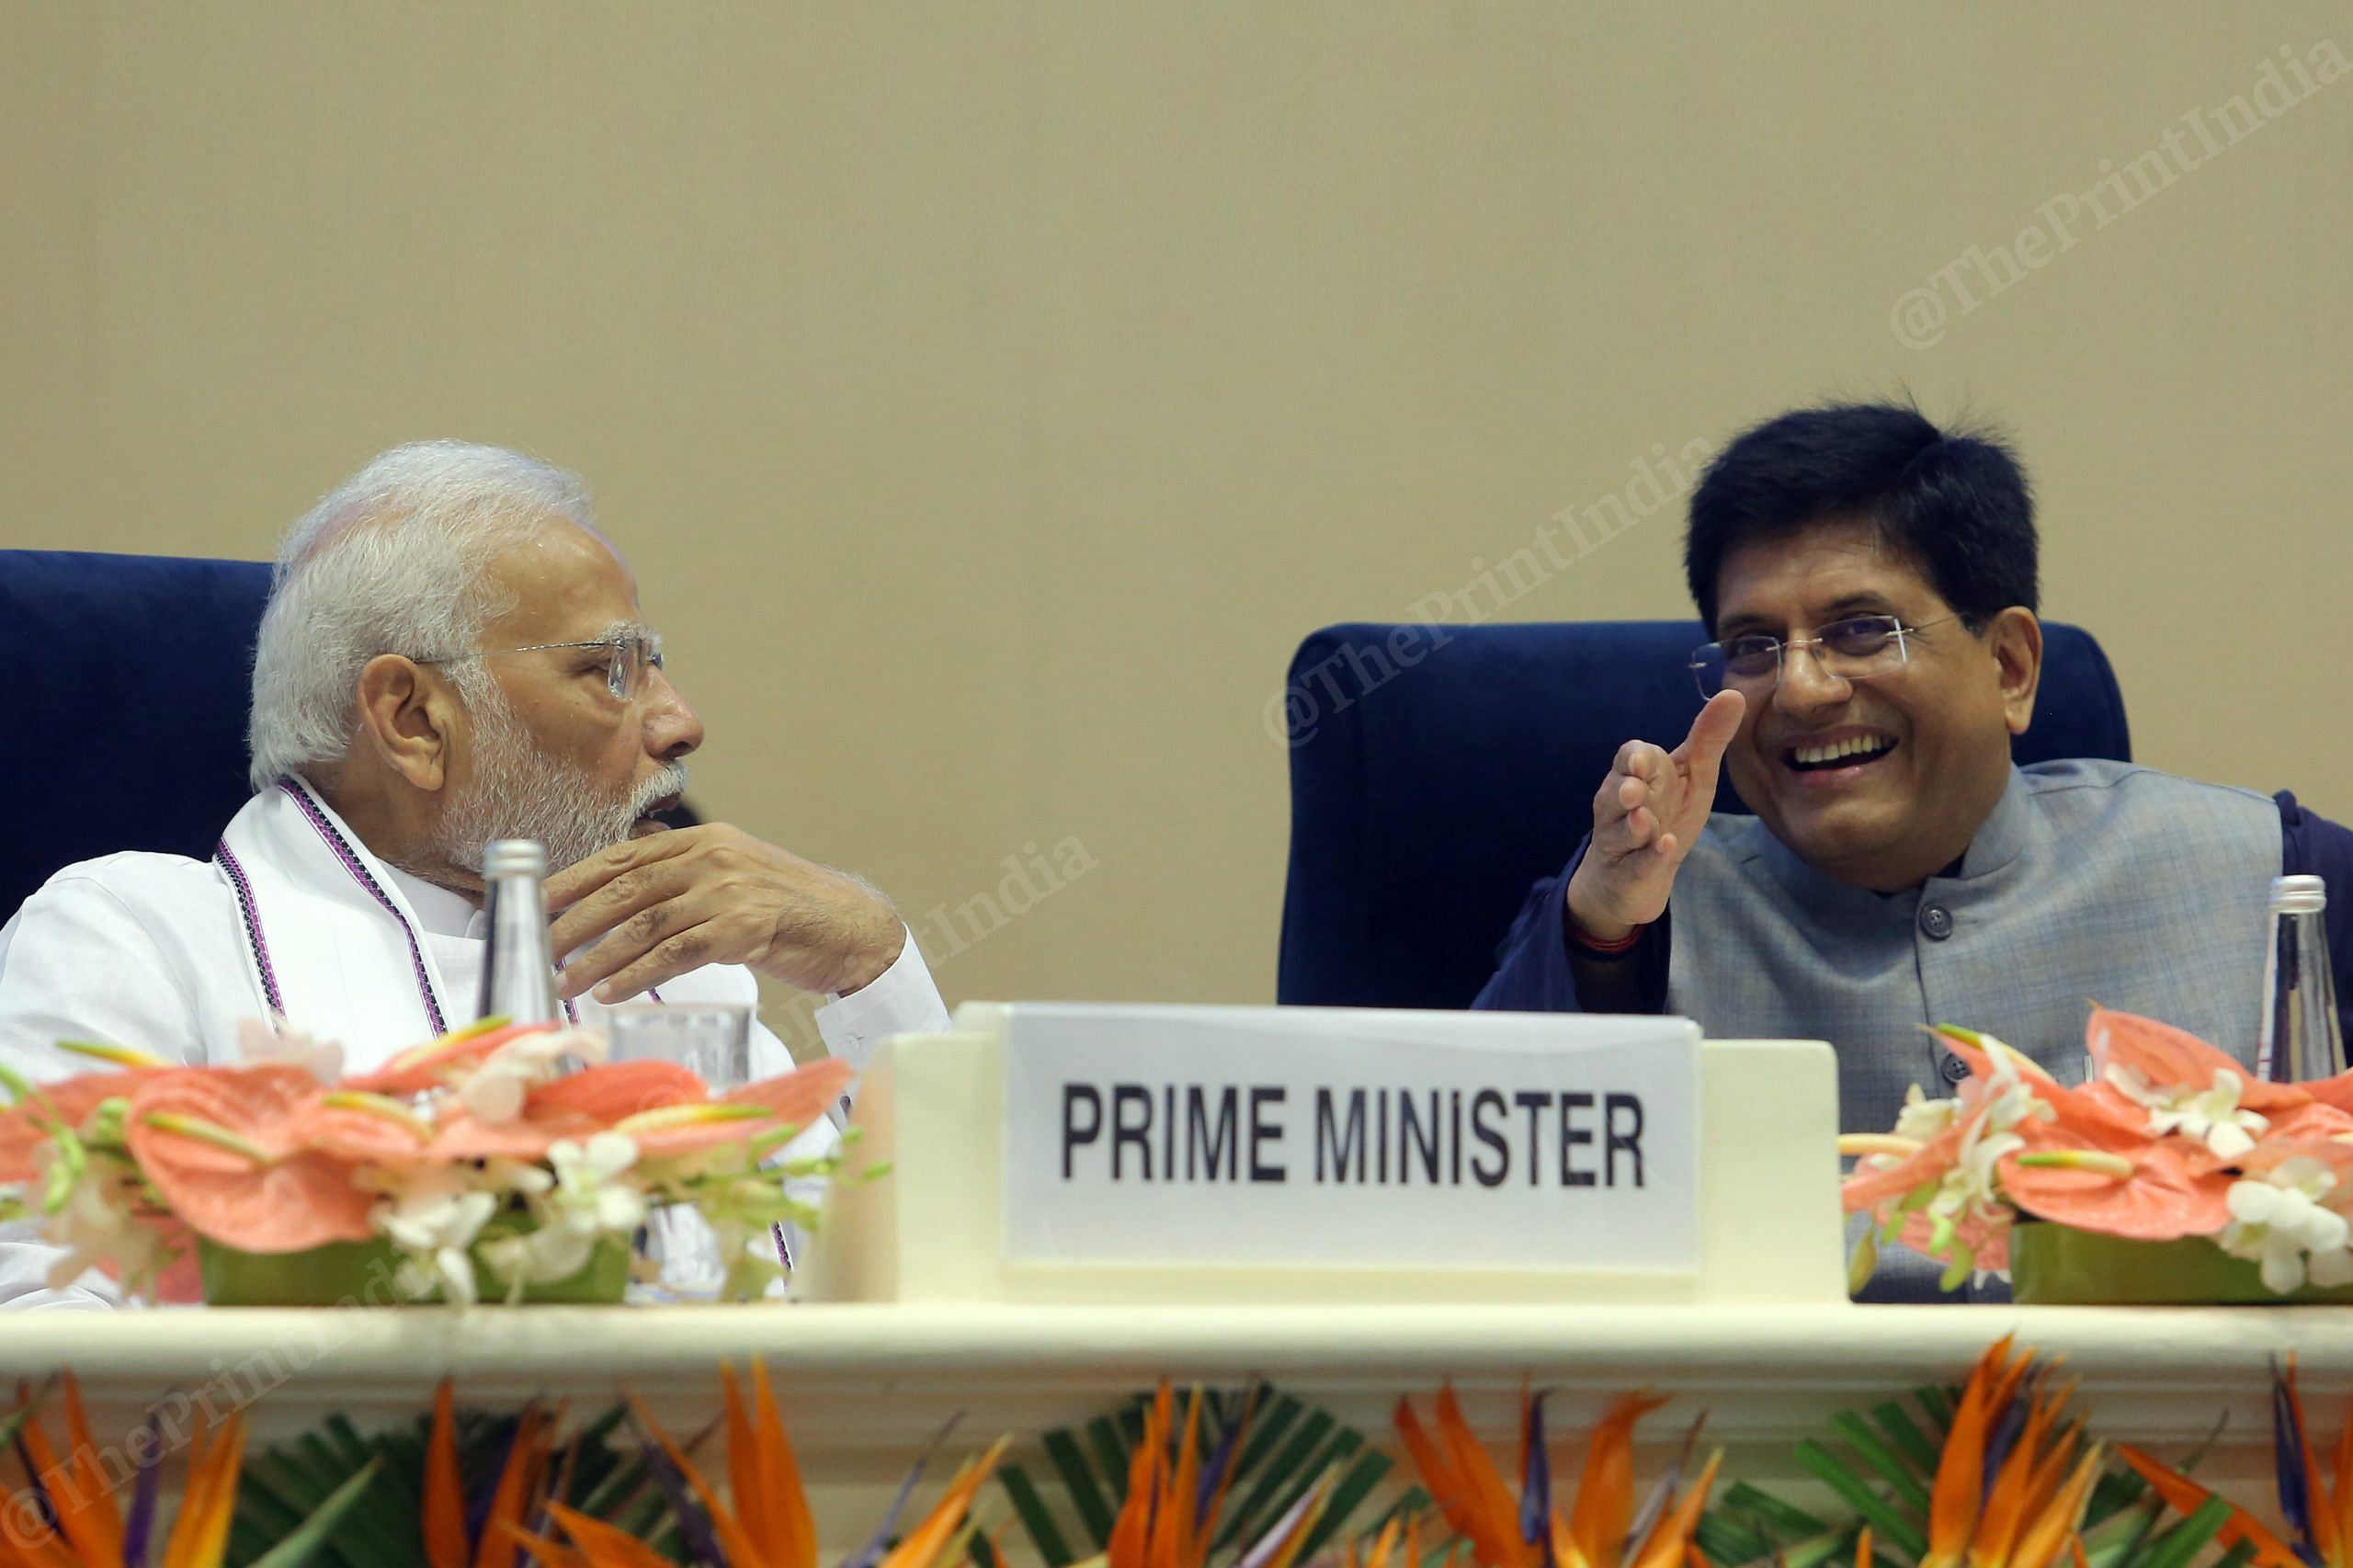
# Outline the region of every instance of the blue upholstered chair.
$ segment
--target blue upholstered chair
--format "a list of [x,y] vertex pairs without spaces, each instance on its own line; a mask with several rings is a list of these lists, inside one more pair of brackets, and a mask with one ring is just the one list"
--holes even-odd
[[248,797],[244,740],[252,652],[270,570],[261,563],[56,551],[0,551],[0,620],[17,653],[11,688],[17,746],[0,794],[0,920],[63,864],[118,850],[148,848],[208,858],[223,825]]
[[[1308,636],[1291,665],[1289,710],[1292,826],[1278,994],[1282,1003],[1455,1009],[1468,1005],[1494,970],[1494,951],[1536,879],[1558,871],[1591,824],[1591,802],[1620,744],[1631,737],[1677,744],[1700,707],[1686,660],[1706,633],[1693,621],[1424,628],[1352,623]],[[2131,758],[2121,693],[2107,658],[2090,634],[2074,627],[2046,624],[2046,661],[2034,726],[2013,745],[2019,763],[2069,757]],[[1718,809],[1745,811],[1726,781]]]
[[[64,864],[119,850],[158,850],[208,859],[226,822],[249,799],[245,734],[253,651],[271,573],[266,563],[60,551],[0,551],[0,621],[18,651],[18,675],[12,686],[21,746],[0,790],[0,921]],[[673,826],[698,821],[689,804],[665,814]]]

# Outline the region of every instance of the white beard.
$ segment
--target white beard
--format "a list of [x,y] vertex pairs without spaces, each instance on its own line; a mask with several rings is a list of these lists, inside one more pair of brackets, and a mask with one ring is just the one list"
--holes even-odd
[[475,771],[466,789],[453,799],[435,836],[435,851],[450,866],[478,872],[487,843],[502,839],[530,839],[542,845],[550,875],[625,839],[655,802],[684,791],[688,775],[684,763],[674,762],[620,799],[603,798],[586,777],[551,756],[522,725],[494,687],[469,697],[475,722]]

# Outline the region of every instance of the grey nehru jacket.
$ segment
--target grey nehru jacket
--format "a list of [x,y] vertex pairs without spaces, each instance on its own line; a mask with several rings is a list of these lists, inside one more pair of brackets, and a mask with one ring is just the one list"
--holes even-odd
[[[1826,1039],[1838,1051],[1842,1129],[1887,1131],[1913,1083],[1933,1097],[1949,1095],[1960,1066],[1922,1028],[1946,1022],[1989,1032],[2031,1055],[2063,1082],[2080,1081],[2090,1002],[2156,1017],[2190,1030],[2251,1064],[2260,1018],[2270,882],[2289,861],[2353,881],[2344,831],[2295,811],[2303,853],[2290,856],[2282,803],[2251,791],[2192,781],[2129,764],[2080,759],[2013,769],[2004,793],[1951,874],[1887,896],[1840,883],[1811,869],[1752,816],[1713,815],[1677,873],[1666,915],[1631,958],[1652,1006],[1695,1019],[1711,1037]],[[1478,1006],[1527,1009],[1581,1006],[1562,932],[1561,896],[1571,869],[1533,891]],[[1884,1253],[1865,1299],[1936,1300],[1938,1266],[1897,1247]],[[2006,1290],[1996,1283],[1963,1290],[1972,1299],[2002,1299]]]
[[2085,1024],[2090,1002],[2172,1022],[2252,1063],[2261,1007],[2269,882],[2282,868],[2281,809],[2268,796],[2116,762],[2081,759],[2013,770],[2004,794],[1951,876],[1932,877],[1917,889],[1884,896],[1836,881],[1810,868],[1753,817],[1716,814],[1680,869],[1672,895],[1666,1012],[1697,1018],[1710,1033],[1762,1038],[1829,1038],[1840,1055],[1841,1126],[1849,1131],[1888,1130],[1913,1082],[1933,1096],[1951,1092],[1942,1074],[1952,1061],[1920,1027],[1949,1022],[1997,1035],[2070,1083],[2082,1074]]

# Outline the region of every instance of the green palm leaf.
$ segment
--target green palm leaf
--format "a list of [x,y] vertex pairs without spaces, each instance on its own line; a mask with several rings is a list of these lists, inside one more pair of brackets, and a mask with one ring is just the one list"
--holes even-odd
[[[289,1540],[302,1540],[301,1560],[323,1568],[427,1568],[420,1526],[429,1420],[365,1437],[339,1414],[293,1440],[249,1457],[244,1469],[224,1560],[229,1568],[291,1568],[282,1552]],[[615,1406],[569,1438],[574,1462],[552,1470],[564,1477],[563,1502],[592,1517],[625,1528],[676,1557],[678,1548],[666,1501],[652,1483],[642,1454],[619,1451],[608,1440],[626,1413]],[[460,1411],[455,1425],[460,1476],[469,1498],[494,1484],[516,1435],[519,1418]]]
[[381,1469],[381,1461],[371,1460],[335,1490],[308,1518],[303,1520],[254,1562],[253,1568],[297,1568],[307,1562],[346,1516],[351,1512],[376,1480]]

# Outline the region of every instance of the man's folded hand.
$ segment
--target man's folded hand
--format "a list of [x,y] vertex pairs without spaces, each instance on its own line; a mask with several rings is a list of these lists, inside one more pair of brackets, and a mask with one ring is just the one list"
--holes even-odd
[[856,877],[804,859],[727,824],[706,824],[633,838],[590,856],[549,878],[546,886],[553,952],[576,953],[561,976],[562,994],[570,998],[594,988],[598,1001],[620,1001],[709,964],[741,964],[808,992],[847,994],[867,985],[893,963],[905,942],[904,927],[887,899]]

